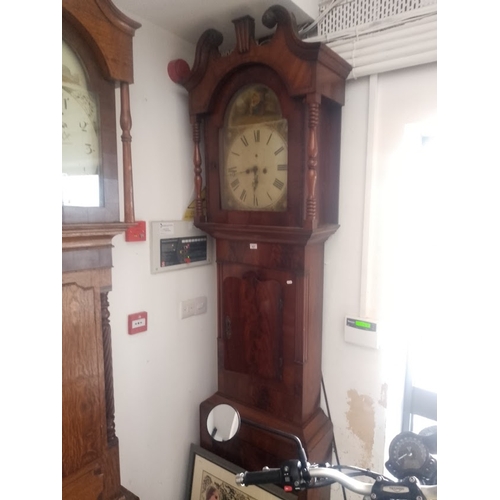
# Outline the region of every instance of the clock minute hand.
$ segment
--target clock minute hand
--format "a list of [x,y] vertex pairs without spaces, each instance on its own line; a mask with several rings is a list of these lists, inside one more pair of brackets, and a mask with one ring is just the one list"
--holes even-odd
[[252,186],[254,191],[256,191],[258,184],[258,173],[259,169],[257,166],[253,166],[253,167],[254,168],[250,169],[253,173],[254,174],[254,178],[252,182]]
[[258,174],[254,174],[254,179],[252,183],[252,188],[253,186],[254,192],[257,188],[258,184]]

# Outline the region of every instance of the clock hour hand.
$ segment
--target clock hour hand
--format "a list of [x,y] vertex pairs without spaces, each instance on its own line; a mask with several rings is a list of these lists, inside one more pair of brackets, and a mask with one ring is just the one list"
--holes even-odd
[[229,174],[234,176],[235,175],[244,174],[248,174],[252,173],[254,169],[252,168],[248,168],[241,170],[236,170],[236,167],[232,167],[228,169]]

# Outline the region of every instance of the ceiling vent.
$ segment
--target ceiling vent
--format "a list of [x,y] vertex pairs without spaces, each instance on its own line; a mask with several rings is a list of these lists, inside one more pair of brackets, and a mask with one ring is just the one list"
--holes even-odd
[[437,61],[437,0],[334,0],[319,4],[319,17],[315,22],[302,28],[300,32],[304,39],[310,41],[323,41],[353,66],[350,79],[368,75]]

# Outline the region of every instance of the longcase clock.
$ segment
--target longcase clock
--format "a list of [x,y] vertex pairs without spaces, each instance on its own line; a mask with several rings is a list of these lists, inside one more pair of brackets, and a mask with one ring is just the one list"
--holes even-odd
[[[324,243],[338,228],[338,216],[341,109],[344,102],[345,82],[351,67],[324,44],[304,42],[298,37],[293,17],[281,6],[273,6],[264,13],[262,21],[267,28],[276,28],[272,37],[261,44],[255,40],[255,22],[249,15],[235,20],[236,48],[224,57],[218,51],[223,36],[215,30],[207,30],[198,41],[194,65],[191,71],[181,59],[168,64],[172,79],[187,88],[194,143],[194,180],[197,196],[195,225],[216,238],[218,299],[218,392],[200,404],[200,440],[202,446],[248,469],[258,469],[265,465],[276,467],[282,461],[296,455],[294,443],[244,425],[236,440],[218,444],[209,437],[205,424],[208,413],[217,403],[227,403],[237,408],[243,418],[282,429],[300,436],[311,461],[330,461],[333,440],[332,425],[320,407]],[[329,498],[328,491],[314,490],[300,494],[300,498]],[[203,176],[206,182],[206,210],[203,205],[201,195]]]
[[[133,83],[132,39],[139,24],[122,14],[110,0],[62,0],[62,287],[62,499],[67,500],[130,500],[139,498],[121,486],[118,437],[115,432],[111,340],[108,294],[111,290],[112,238],[134,224],[131,152],[131,119],[128,84]],[[120,125],[122,133],[124,196],[124,221],[120,221],[117,150],[117,130],[115,102],[115,90],[120,87]]]

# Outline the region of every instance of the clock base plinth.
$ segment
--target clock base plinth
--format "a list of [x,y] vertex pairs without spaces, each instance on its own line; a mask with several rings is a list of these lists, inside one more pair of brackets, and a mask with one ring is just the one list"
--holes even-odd
[[[247,420],[262,425],[296,435],[300,439],[305,450],[309,461],[318,463],[331,462],[333,439],[333,426],[323,411],[319,407],[308,421],[298,425],[278,418],[260,410],[239,403],[220,394],[216,393],[200,404],[200,443],[202,447],[247,470],[261,470],[265,465],[271,468],[278,467],[283,461],[298,457],[297,445],[294,441],[254,427],[242,421],[240,430],[237,436],[229,441],[221,443],[213,440],[209,435],[206,424],[208,416],[213,407],[219,404],[229,404],[237,410],[243,420]],[[298,500],[328,500],[330,496],[330,488],[319,488],[298,493]]]

